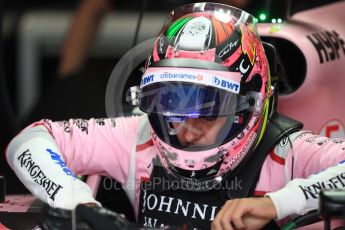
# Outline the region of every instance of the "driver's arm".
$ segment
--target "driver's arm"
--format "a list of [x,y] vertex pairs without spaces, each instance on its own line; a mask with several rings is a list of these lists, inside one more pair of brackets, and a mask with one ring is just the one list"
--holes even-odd
[[110,119],[72,120],[61,122],[53,122],[45,120],[34,124],[24,130],[12,140],[7,149],[6,154],[8,162],[19,178],[34,196],[54,207],[69,208],[73,208],[80,203],[97,203],[92,196],[92,192],[88,186],[77,178],[76,175],[94,174],[111,175],[120,182],[125,182],[130,158],[129,152],[126,152],[135,141],[135,135],[138,118],[134,118],[127,119]]
[[275,192],[266,193],[272,199],[277,211],[277,219],[282,219],[292,214],[304,214],[307,212],[318,208],[318,202],[319,194],[322,189],[330,189],[345,188],[345,140],[327,138],[309,133],[303,133],[292,142],[293,152],[290,146],[286,160],[285,168],[288,173],[288,180],[293,179],[287,183],[285,187]]
[[44,126],[38,126],[28,129],[23,132],[11,142],[7,150],[7,158],[9,163],[19,178],[34,196],[48,203],[50,206],[64,208],[73,208],[79,203],[97,203],[93,197],[90,188],[76,177],[73,171],[67,166],[63,157],[53,137]]

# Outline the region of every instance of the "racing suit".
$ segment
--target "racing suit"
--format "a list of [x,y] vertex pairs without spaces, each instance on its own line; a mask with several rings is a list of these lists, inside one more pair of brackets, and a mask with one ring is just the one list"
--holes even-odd
[[[84,120],[80,119],[72,119],[68,121],[55,122],[44,120],[34,123],[25,129],[11,141],[6,151],[7,160],[20,179],[35,196],[52,206],[71,209],[80,203],[98,202],[93,198],[91,189],[84,183],[77,179],[76,175],[87,175],[94,174],[110,176],[121,183],[133,207],[137,219],[150,227],[158,227],[164,224],[168,224],[169,219],[160,219],[150,214],[169,215],[175,224],[182,218],[205,221],[211,223],[220,207],[212,203],[192,198],[195,194],[178,195],[174,192],[166,193],[150,193],[142,189],[144,184],[156,169],[153,161],[156,157],[156,149],[153,145],[151,138],[149,123],[146,115],[138,116],[117,118]],[[332,189],[345,187],[345,145],[344,140],[327,138],[316,135],[308,131],[300,131],[290,134],[288,138],[284,138],[269,152],[264,161],[253,195],[260,196],[269,195],[277,209],[277,219],[280,220],[292,214],[303,214],[318,207],[318,195],[321,189]]]

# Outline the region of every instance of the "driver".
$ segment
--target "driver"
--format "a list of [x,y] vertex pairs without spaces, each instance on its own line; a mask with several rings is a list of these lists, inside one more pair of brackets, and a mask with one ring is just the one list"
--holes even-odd
[[345,140],[332,139],[301,130],[303,124],[276,113],[272,101],[274,89],[271,85],[269,68],[264,49],[257,32],[254,18],[240,9],[216,3],[197,3],[183,6],[173,11],[169,21],[160,34],[148,58],[140,86],[131,90],[132,100],[146,114],[139,116],[85,120],[79,119],[57,122],[43,120],[30,125],[11,141],[6,153],[9,163],[20,179],[36,197],[55,207],[70,209],[81,203],[93,203],[100,205],[93,197],[90,188],[75,176],[93,174],[108,175],[121,182],[133,206],[138,222],[147,227],[159,227],[167,225],[187,226],[192,229],[232,229],[272,227],[272,220],[278,221],[295,214],[303,214],[318,207],[318,195],[321,189],[345,188]]

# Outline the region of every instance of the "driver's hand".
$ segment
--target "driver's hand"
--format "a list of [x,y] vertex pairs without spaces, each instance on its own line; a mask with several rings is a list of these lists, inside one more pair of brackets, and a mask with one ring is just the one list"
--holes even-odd
[[214,220],[211,225],[211,230],[222,230],[245,229],[260,229],[273,219],[277,217],[276,209],[272,201],[269,197],[264,197],[262,198],[248,198],[229,200],[224,204],[222,208],[217,214]]

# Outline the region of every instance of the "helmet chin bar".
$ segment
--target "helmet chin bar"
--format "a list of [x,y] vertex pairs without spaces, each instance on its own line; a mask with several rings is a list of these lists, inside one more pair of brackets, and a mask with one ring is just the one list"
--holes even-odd
[[[168,169],[165,169],[167,177],[172,181],[174,181],[173,186],[174,184],[174,189],[181,189],[186,191],[203,192],[208,191],[221,186],[224,180],[228,174],[217,176],[214,175],[218,170],[222,163],[222,160],[215,165],[210,168],[194,171],[192,170],[190,171],[179,169],[172,165],[168,162],[169,166]],[[213,171],[212,175],[204,176],[199,174],[208,174]],[[184,171],[184,173],[180,171]]]

